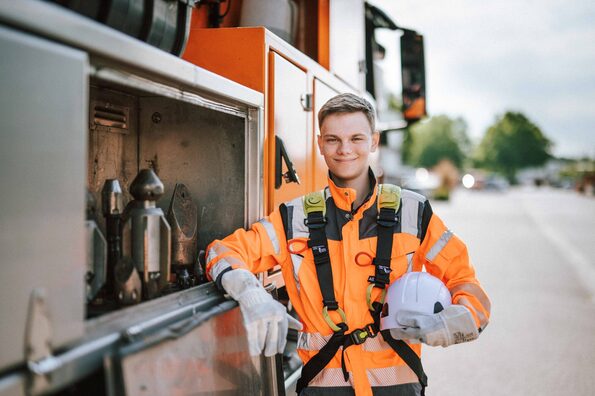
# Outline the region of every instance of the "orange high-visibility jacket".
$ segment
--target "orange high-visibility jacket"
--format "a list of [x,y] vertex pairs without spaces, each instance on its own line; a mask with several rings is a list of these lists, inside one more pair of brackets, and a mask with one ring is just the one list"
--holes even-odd
[[[284,204],[267,217],[254,224],[250,230],[239,229],[225,239],[212,242],[207,249],[207,272],[213,280],[230,268],[245,268],[254,273],[265,271],[280,263],[289,297],[304,326],[298,337],[298,352],[304,364],[322,348],[333,333],[322,316],[322,297],[311,250],[305,247],[310,234],[304,222],[303,196]],[[446,227],[423,196],[403,189],[391,254],[391,283],[405,273],[410,263],[415,271],[425,270],[443,281],[451,293],[453,303],[465,305],[471,312],[480,331],[487,325],[490,312],[490,301],[477,280],[464,243]],[[359,208],[352,208],[357,193],[354,189],[337,187],[329,178],[329,186],[324,189],[327,222],[325,230],[327,238],[336,300],[346,315],[349,332],[373,322],[366,301],[366,289],[369,284],[368,279],[376,270],[370,259],[375,256],[377,240],[377,195],[378,187],[373,180],[373,192]],[[391,394],[410,394],[421,388],[416,375],[381,337],[377,336],[345,349],[345,362],[349,375],[349,383],[345,382],[341,368],[341,349],[326,367],[310,382],[309,387],[354,387],[356,395],[372,395],[372,388],[379,387],[396,392]],[[342,320],[335,311],[328,311],[336,324]],[[372,297],[379,301],[381,289],[374,287]],[[411,348],[420,356],[421,344],[410,344]]]

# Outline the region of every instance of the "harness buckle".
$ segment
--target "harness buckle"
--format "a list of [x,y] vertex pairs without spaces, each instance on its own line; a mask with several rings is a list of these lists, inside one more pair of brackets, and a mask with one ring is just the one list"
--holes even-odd
[[370,338],[373,338],[377,336],[378,332],[376,328],[375,329],[375,324],[371,323],[365,326],[366,330],[368,333]]
[[368,338],[372,338],[376,337],[378,333],[375,329],[373,324],[371,323],[365,326],[365,327],[352,331],[349,335],[353,344],[358,345],[363,344]]
[[393,271],[390,267],[390,260],[386,265],[379,263],[380,259],[376,258],[375,257],[374,262],[376,266],[375,274],[373,276],[369,276],[368,282],[373,283],[377,287],[384,289],[386,285],[390,283],[390,273]]
[[353,344],[358,345],[359,345],[365,342],[368,337],[370,336],[367,330],[365,328],[363,329],[357,329],[350,333],[349,335]]
[[340,309],[337,301],[331,301],[323,300],[323,306],[327,308],[327,311],[330,310],[332,311]]
[[382,226],[391,228],[394,227],[397,222],[397,216],[395,211],[387,208],[383,208],[378,212],[377,219],[377,223]]
[[317,217],[309,220],[306,217],[304,220],[304,224],[310,229],[317,229],[324,228],[327,222],[327,221],[326,217]]

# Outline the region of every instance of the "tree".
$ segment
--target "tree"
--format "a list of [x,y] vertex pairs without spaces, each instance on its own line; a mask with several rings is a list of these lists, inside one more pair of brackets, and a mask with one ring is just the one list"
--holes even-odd
[[465,153],[468,149],[470,144],[469,139],[466,133],[467,126],[464,120],[460,118],[452,119],[445,115],[431,117],[427,122],[417,123],[411,127],[409,136],[409,142],[404,148],[408,152],[403,154],[406,161],[412,165],[430,168],[434,166],[444,159],[448,159],[459,169],[462,167],[466,157]]
[[478,148],[477,157],[477,164],[481,167],[501,173],[512,183],[516,183],[516,174],[519,169],[543,165],[551,156],[550,151],[552,143],[534,123],[521,113],[508,111],[503,115],[497,117],[495,123],[489,127]]

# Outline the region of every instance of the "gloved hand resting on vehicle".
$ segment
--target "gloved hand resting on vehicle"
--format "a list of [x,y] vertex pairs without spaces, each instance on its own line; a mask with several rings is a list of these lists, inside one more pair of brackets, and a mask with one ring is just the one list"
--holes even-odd
[[235,269],[222,274],[221,284],[226,292],[239,303],[247,333],[250,355],[256,356],[264,352],[265,356],[272,356],[278,353],[282,353],[285,347],[287,332],[289,327],[299,330],[303,329],[301,323],[288,314],[285,306],[275,300],[261,285],[252,273],[244,269]]
[[471,341],[478,338],[479,333],[473,317],[469,309],[462,305],[451,305],[437,314],[427,315],[409,311],[402,311],[397,314],[397,321],[403,328],[395,328],[390,330],[391,336],[396,339],[419,340],[424,343],[431,346],[441,346],[445,347],[451,345]]

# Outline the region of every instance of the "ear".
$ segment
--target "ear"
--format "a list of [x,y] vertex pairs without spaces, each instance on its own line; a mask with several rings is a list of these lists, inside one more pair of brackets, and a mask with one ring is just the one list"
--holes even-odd
[[317,136],[317,141],[319,152],[321,155],[325,155],[323,154],[322,145],[322,135],[319,133]]
[[380,137],[380,133],[377,131],[376,131],[372,133],[371,152],[375,152],[378,147]]

